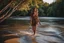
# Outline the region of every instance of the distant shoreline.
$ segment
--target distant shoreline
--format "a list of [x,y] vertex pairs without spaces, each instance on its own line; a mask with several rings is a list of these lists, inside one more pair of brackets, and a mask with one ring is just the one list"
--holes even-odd
[[[51,20],[64,20],[64,17],[39,17],[39,19]],[[22,17],[23,16],[19,17],[13,16],[7,19],[9,19],[20,20],[30,20],[30,16]]]

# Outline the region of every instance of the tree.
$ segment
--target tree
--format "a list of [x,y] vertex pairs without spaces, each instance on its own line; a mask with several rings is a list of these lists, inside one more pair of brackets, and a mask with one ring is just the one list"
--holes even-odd
[[55,2],[50,5],[49,6],[47,10],[47,15],[50,16],[55,16],[60,17],[58,16],[63,17],[64,15],[63,16],[64,12],[64,0],[56,0],[56,2]]
[[[11,7],[7,12],[0,17],[0,22],[4,21],[6,19],[10,16],[13,15],[11,14],[17,10],[29,10],[30,8],[30,6],[35,6],[37,9],[42,2],[42,0],[11,0],[10,3],[8,3],[0,12],[0,16],[1,14],[1,13],[5,11],[8,7]],[[12,10],[10,9],[13,8]]]

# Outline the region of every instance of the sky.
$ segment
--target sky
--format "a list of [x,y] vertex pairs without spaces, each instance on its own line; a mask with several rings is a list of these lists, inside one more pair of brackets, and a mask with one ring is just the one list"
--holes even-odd
[[44,0],[42,1],[46,2],[50,4],[56,1],[54,0]]

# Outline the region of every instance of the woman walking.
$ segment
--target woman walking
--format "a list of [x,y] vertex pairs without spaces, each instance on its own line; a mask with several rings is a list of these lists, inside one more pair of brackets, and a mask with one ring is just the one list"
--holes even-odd
[[33,8],[33,10],[31,16],[31,23],[32,29],[34,33],[35,36],[37,25],[38,27],[39,22],[38,13],[38,9],[37,8]]

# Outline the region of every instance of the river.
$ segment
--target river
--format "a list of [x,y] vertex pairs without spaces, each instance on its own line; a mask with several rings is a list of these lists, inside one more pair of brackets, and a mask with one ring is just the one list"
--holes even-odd
[[[36,35],[35,35],[34,36],[32,35],[33,33],[31,26],[30,26],[30,17],[11,17],[7,19],[2,25],[0,25],[0,28],[1,30],[0,30],[1,32],[0,33],[2,33],[3,30],[3,31],[11,34],[15,34],[16,36],[18,36],[19,39],[16,41],[20,43],[64,43],[64,18],[61,18],[61,17],[39,17],[41,25],[38,26],[36,31]],[[4,36],[1,34],[0,35],[2,35],[1,37]],[[5,35],[4,35],[5,36]],[[1,39],[0,40],[1,40]],[[6,40],[5,41],[6,41]]]

